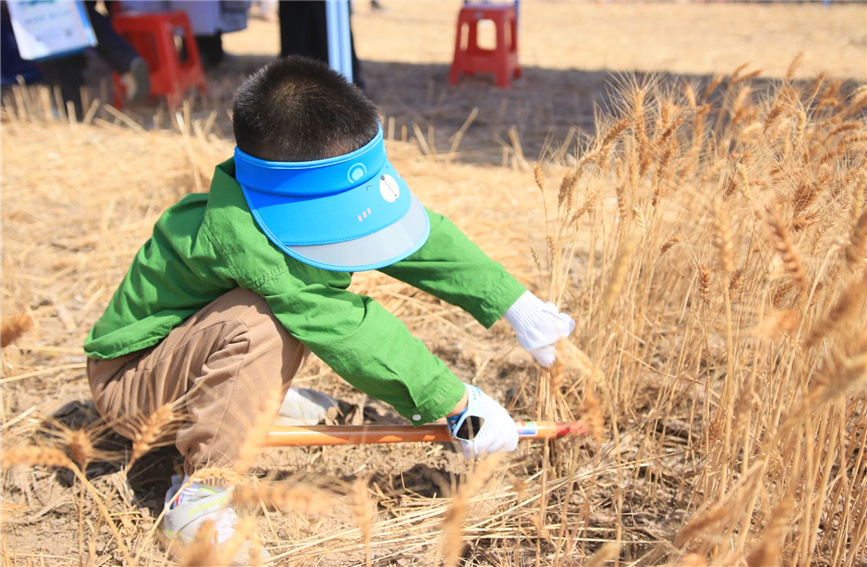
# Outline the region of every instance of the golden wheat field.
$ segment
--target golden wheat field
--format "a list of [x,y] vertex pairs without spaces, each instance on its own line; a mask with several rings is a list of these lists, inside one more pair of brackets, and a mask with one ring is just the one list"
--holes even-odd
[[[462,311],[378,273],[356,274],[351,290],[372,296],[395,314],[464,380],[482,386],[521,419],[582,420],[591,434],[566,440],[524,442],[506,457],[466,462],[447,444],[260,449],[254,438],[243,470],[210,472],[235,484],[235,504],[243,511],[236,537],[214,553],[193,544],[180,565],[224,565],[246,539],[265,549],[279,566],[751,566],[804,565],[856,567],[867,563],[867,25],[865,5],[523,2],[519,49],[526,77],[501,91],[484,74],[447,86],[458,2],[385,2],[382,13],[356,1],[353,27],[367,92],[382,110],[390,158],[426,206],[445,214],[532,290],[574,316],[577,330],[558,345],[560,362],[550,371],[537,368],[502,321],[487,332]],[[208,76],[209,91],[172,114],[154,101],[120,112],[106,105],[105,69],[92,65],[83,124],[53,114],[50,93],[42,87],[13,88],[2,94],[2,350],[0,354],[0,566],[170,564],[157,533],[169,478],[182,462],[175,448],[154,446],[155,435],[183,418],[169,407],[143,422],[135,440],[125,440],[99,419],[89,401],[81,343],[163,209],[188,192],[206,190],[215,164],[229,157],[233,146],[228,111],[234,87],[278,50],[276,23],[252,19],[248,31],[225,36],[230,60]],[[333,394],[344,402],[334,420],[357,424],[394,421],[393,410],[356,392],[313,356],[294,382]]]

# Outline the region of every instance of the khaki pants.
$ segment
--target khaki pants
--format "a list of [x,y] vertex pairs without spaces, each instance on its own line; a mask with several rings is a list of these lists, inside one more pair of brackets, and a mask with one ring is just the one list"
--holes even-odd
[[264,299],[253,292],[237,288],[214,301],[172,331],[156,346],[114,359],[88,361],[88,376],[96,408],[107,422],[122,435],[132,439],[149,415],[166,404],[174,403],[183,420],[166,431],[160,441],[165,443],[173,442],[185,459],[184,472],[189,475],[206,466],[230,467],[247,435],[266,396],[278,388],[285,394],[304,357],[305,349],[276,319]]

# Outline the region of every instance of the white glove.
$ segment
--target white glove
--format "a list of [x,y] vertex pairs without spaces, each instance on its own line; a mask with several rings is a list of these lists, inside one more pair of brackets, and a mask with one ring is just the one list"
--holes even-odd
[[525,291],[505,313],[504,317],[514,328],[518,342],[526,350],[531,353],[539,364],[547,368],[554,364],[556,357],[556,342],[572,333],[576,323],[566,314],[560,313],[553,303],[544,303],[529,291]]
[[497,452],[512,452],[517,447],[518,437],[517,426],[507,411],[497,402],[485,394],[477,386],[465,385],[468,396],[468,406],[458,415],[447,418],[449,430],[458,443],[463,454],[467,459]]

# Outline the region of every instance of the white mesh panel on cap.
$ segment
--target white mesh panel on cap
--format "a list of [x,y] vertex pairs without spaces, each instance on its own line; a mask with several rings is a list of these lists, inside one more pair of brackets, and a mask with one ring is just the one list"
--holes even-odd
[[329,244],[297,246],[286,247],[302,261],[328,268],[351,271],[358,271],[380,268],[403,259],[420,248],[427,236],[429,229],[429,221],[425,209],[413,195],[409,210],[400,220],[370,235],[344,242]]

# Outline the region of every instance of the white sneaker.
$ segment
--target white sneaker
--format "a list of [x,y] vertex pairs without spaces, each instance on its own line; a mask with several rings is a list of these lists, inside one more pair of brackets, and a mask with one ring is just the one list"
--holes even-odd
[[[237,515],[232,505],[232,488],[211,487],[193,483],[181,490],[183,483],[179,476],[172,476],[172,485],[167,492],[165,500],[166,509],[161,526],[162,533],[170,552],[177,556],[181,550],[193,541],[202,524],[210,521],[214,531],[214,548],[224,545],[235,533]],[[251,545],[247,540],[232,558],[231,565],[249,565]],[[262,549],[257,563],[261,564],[269,559],[268,554]]]

